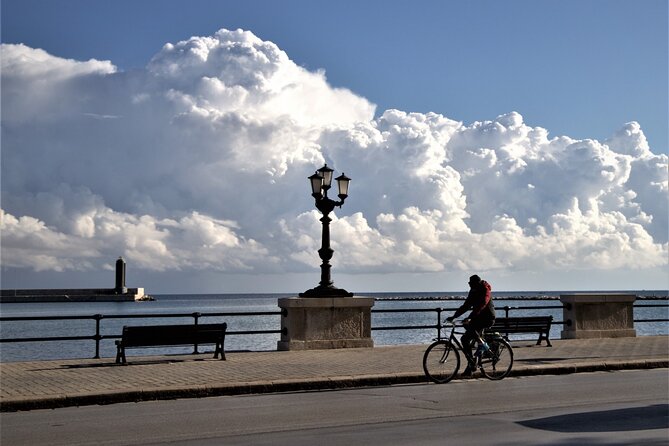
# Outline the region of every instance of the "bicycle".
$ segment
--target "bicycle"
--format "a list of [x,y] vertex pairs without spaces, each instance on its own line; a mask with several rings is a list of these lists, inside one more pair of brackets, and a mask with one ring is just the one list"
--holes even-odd
[[[452,326],[450,336],[446,339],[438,339],[429,346],[423,355],[423,365],[424,373],[430,381],[437,383],[447,383],[457,375],[460,365],[460,355],[459,350],[464,353],[464,349],[461,343],[455,335],[465,333],[460,331],[456,332],[456,327],[463,327],[462,323],[458,325],[452,322],[448,322]],[[486,378],[493,380],[501,380],[510,373],[513,363],[513,351],[509,343],[497,332],[489,333],[484,331],[482,336],[489,349],[486,349],[478,340],[476,352],[474,356],[475,364],[475,370],[479,369]]]

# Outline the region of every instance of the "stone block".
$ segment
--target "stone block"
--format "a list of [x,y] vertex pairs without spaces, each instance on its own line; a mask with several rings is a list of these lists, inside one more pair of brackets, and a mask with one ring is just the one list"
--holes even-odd
[[282,331],[281,339],[277,346],[278,350],[298,350],[344,348],[373,347],[373,341],[371,337],[371,308],[374,304],[374,298],[344,297],[303,298],[297,297],[279,299],[278,304],[282,311],[281,323]]
[[632,337],[636,336],[633,319],[633,306],[636,296],[628,294],[607,294],[603,293],[595,294],[564,294],[559,297],[563,305],[563,318],[565,324],[560,336],[564,339],[601,338],[612,337]]

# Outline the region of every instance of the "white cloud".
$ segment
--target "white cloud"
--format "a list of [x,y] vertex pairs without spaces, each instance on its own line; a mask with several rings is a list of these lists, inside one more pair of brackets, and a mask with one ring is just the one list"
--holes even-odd
[[116,67],[109,61],[99,61],[94,59],[84,62],[54,57],[40,49],[34,49],[22,44],[2,46],[3,70],[8,70],[2,75],[19,77],[23,79],[29,79],[38,83],[59,82],[69,78],[98,74],[103,75],[116,72]]
[[137,216],[115,212],[108,208],[101,208],[73,219],[71,232],[61,232],[32,217],[16,217],[3,211],[0,226],[2,231],[3,265],[13,267],[31,267],[38,271],[52,269],[58,271],[72,269],[87,270],[95,267],[95,263],[108,261],[116,253],[121,253],[138,268],[154,271],[183,270],[191,269],[236,272],[257,269],[268,270],[268,265],[279,262],[257,241],[237,235],[234,222],[215,219],[193,212],[178,219],[158,219],[147,215]]
[[154,271],[297,272],[317,267],[321,225],[308,193],[307,176],[325,161],[353,178],[350,195],[342,210],[336,210],[332,224],[333,266],[352,273],[461,271],[650,268],[667,265],[667,156],[653,154],[638,122],[627,123],[607,141],[551,138],[547,129],[528,126],[517,112],[467,125],[437,114],[388,110],[374,119],[374,104],[348,90],[330,87],[323,71],[311,72],[295,64],[284,51],[246,31],[219,31],[214,35],[166,45],[141,71],[119,72],[110,62],[66,60],[23,45],[2,45],[2,261],[4,266],[58,271],[99,269],[121,254],[137,268]]

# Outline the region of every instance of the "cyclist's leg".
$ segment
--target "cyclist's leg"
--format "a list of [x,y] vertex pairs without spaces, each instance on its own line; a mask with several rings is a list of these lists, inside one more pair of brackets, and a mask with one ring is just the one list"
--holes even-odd
[[480,326],[481,328],[479,332],[480,333],[480,337],[479,341],[484,342],[487,332],[487,330],[491,328],[494,324],[495,320],[494,318],[490,319],[488,318],[484,320],[482,320]]
[[470,365],[474,368],[476,363],[472,355],[473,343],[476,342],[480,344],[483,343],[483,335],[485,328],[490,328],[495,321],[488,318],[481,318],[479,319],[472,319],[466,327],[466,331],[462,338],[463,349]]
[[465,328],[465,333],[462,335],[461,340],[463,348],[463,352],[467,361],[468,365],[465,369],[464,374],[469,374],[473,372],[475,368],[474,360],[472,354],[473,343],[480,337],[480,335],[476,328],[475,324],[470,322]]
[[479,343],[482,343],[484,339],[485,330],[493,326],[495,319],[487,317],[482,317],[475,320],[473,324],[473,328],[475,329],[478,336],[476,339]]

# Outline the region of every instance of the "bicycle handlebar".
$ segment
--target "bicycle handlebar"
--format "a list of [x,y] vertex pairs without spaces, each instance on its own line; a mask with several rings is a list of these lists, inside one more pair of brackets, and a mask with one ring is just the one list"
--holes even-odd
[[452,321],[446,320],[444,324],[442,325],[449,326],[462,327],[466,326],[460,321],[456,321],[454,320]]

